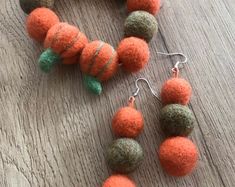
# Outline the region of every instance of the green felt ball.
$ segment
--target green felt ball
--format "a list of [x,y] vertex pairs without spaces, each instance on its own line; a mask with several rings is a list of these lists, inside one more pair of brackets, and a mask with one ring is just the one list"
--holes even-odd
[[127,18],[124,25],[124,33],[126,37],[133,36],[138,37],[144,39],[148,42],[149,42],[157,31],[158,29],[158,24],[154,16],[145,11],[135,11],[131,13]]
[[115,140],[112,145],[108,148],[107,155],[107,160],[108,164],[113,171],[121,173],[129,173],[133,171],[138,168],[143,160],[144,156],[142,148],[137,141],[127,138],[121,138],[116,140]]
[[102,87],[100,81],[98,80],[94,77],[86,75],[84,75],[84,79],[83,80],[85,81],[83,81],[86,88],[91,92],[97,95],[100,95],[102,91]]
[[160,120],[161,126],[165,134],[171,136],[186,136],[190,134],[194,127],[195,118],[193,114],[190,109],[186,106],[181,105],[177,104],[169,104],[171,105],[166,105],[161,111],[160,116]]
[[40,69],[46,73],[50,72],[50,71],[55,64],[60,62],[61,59],[59,55],[49,48],[50,49],[45,50],[40,56],[38,61]]
[[39,7],[53,8],[54,6],[54,1],[56,0],[20,0],[20,5],[23,11],[27,14],[28,14],[33,10]]

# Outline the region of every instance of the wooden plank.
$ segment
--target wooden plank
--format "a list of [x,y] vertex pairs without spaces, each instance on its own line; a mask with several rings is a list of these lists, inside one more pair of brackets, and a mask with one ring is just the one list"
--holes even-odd
[[[235,117],[234,113],[235,105],[234,93],[235,25],[235,4],[233,0],[220,1],[212,0],[208,1],[204,0],[193,1],[185,0],[164,0],[163,8],[157,17],[159,24],[159,32],[150,44],[151,60],[148,66],[140,74],[128,75],[121,71],[111,80],[104,85],[104,92],[102,96],[96,97],[88,93],[82,85],[82,74],[77,66],[69,67],[57,66],[50,75],[43,74],[37,66],[36,61],[42,49],[40,45],[30,40],[25,31],[25,16],[20,9],[18,0],[0,1],[0,57],[1,61],[0,72],[0,169],[0,186],[71,186],[88,187],[101,186],[103,180],[108,177],[111,173],[105,161],[104,154],[108,146],[114,138],[110,126],[112,116],[116,110],[126,104],[129,96],[134,90],[134,80],[139,77],[144,77],[150,80],[154,89],[159,91],[163,82],[170,76],[170,69],[177,58],[167,58],[157,55],[156,51],[183,52],[189,57],[189,62],[181,72],[182,77],[186,78],[192,85],[194,94],[190,103],[190,107],[193,111],[197,120],[196,128],[190,137],[198,145],[200,156],[198,167],[194,173],[186,177],[178,179],[171,177],[164,173],[156,156],[156,150],[165,136],[159,127],[159,112],[161,107],[157,100],[152,96],[147,87],[141,84],[141,91],[136,100],[137,108],[142,111],[145,118],[145,129],[141,136],[137,139],[143,147],[145,152],[144,165],[131,175],[138,185],[142,187],[171,186],[232,186],[235,182],[235,131],[234,127]],[[55,9],[62,20],[78,26],[91,40],[100,39],[110,43],[116,47],[123,34],[123,23],[127,15],[125,7],[125,1],[77,0],[57,0]]]

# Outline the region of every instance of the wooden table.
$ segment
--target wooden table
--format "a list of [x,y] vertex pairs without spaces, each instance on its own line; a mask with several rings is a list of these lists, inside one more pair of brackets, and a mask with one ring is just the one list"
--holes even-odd
[[[189,176],[182,178],[174,178],[167,175],[162,169],[155,152],[163,140],[164,136],[159,126],[159,114],[161,107],[144,82],[139,83],[141,88],[140,94],[136,99],[137,108],[142,111],[145,119],[145,129],[138,139],[145,152],[145,160],[141,167],[131,175],[139,187],[206,186],[221,186],[232,187],[235,183],[235,89],[235,0],[165,0],[160,13],[157,17],[159,24],[159,31],[156,37],[150,42],[151,60],[145,69],[138,74],[128,75],[121,71],[111,80],[104,84],[104,92],[100,97],[92,95],[85,90],[82,81],[82,74],[78,66],[58,66],[48,75],[41,72],[37,64],[37,58],[43,50],[40,44],[32,41],[28,36],[25,30],[25,15],[20,8],[18,0],[0,0],[0,133],[0,187],[54,186],[67,187],[73,186],[80,187],[98,187],[111,173],[105,161],[105,151],[114,138],[111,127],[112,114],[120,107],[125,106],[130,95],[135,89],[134,82],[137,77],[145,77],[150,81],[154,89],[159,92],[164,81],[170,77],[171,69],[177,58],[168,58],[157,55],[157,51],[170,52],[183,52],[188,56],[189,62],[181,72],[181,76],[188,80],[193,88],[193,96],[189,105],[196,118],[195,128],[190,137],[198,146],[200,155],[197,169]],[[56,11],[62,20],[78,26],[91,40],[100,39],[109,43],[116,47],[123,35],[123,24],[127,14],[124,0],[58,0],[55,7]]]

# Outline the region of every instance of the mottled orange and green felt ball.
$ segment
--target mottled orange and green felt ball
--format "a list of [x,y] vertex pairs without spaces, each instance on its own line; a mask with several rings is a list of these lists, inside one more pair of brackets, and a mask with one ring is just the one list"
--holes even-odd
[[67,23],[58,23],[49,29],[46,38],[44,42],[44,47],[46,48],[45,52],[42,53],[39,59],[39,65],[41,69],[45,72],[49,72],[53,66],[54,64],[58,63],[63,60],[61,59],[66,59],[71,58],[78,55],[83,49],[88,42],[88,41],[85,35],[81,32],[80,32],[78,28]]
[[159,156],[160,162],[164,170],[170,175],[180,177],[180,176],[184,176],[192,172],[192,171],[195,167],[197,163],[198,157],[198,152],[197,148],[191,140],[187,138],[177,136],[179,137],[174,137],[166,139],[160,146],[159,152]]
[[116,52],[112,46],[102,41],[97,40],[90,43],[86,45],[81,54],[80,59],[80,66],[83,73],[85,74],[84,79],[85,86],[91,91],[96,94],[100,94],[102,91],[101,83],[99,82],[105,81],[109,79],[117,72],[118,66],[118,57]]
[[168,105],[167,105],[161,110],[160,117],[161,126],[165,134],[169,136],[188,136],[192,131],[194,127],[195,118],[193,114],[190,109],[186,106],[178,104],[170,104]]
[[145,11],[134,11],[129,15],[125,21],[124,26],[124,33],[126,37],[133,36],[144,39],[145,41],[149,42],[153,37],[156,32],[157,32],[158,28],[158,24],[155,17],[147,12]]
[[135,183],[130,179],[126,176],[124,175],[120,175],[116,174],[118,175],[113,175],[106,179],[102,186],[103,187],[136,187]]
[[187,105],[189,102],[190,98],[192,94],[192,90],[191,86],[186,80],[181,78],[176,77],[170,79],[165,82],[161,90],[161,98],[162,102],[164,105],[171,104],[178,104]]
[[126,71],[131,73],[140,71],[140,70],[144,68],[144,67],[148,62],[150,54],[149,47],[148,49],[148,44],[142,39],[135,37],[129,37],[124,39],[120,42],[120,43],[117,50],[119,61],[120,64],[122,64],[122,68]]
[[128,173],[132,172],[139,167],[142,162],[144,158],[144,155],[143,150],[139,143],[133,139],[127,138],[121,138],[116,140],[112,143],[108,149],[106,157],[107,159],[108,164],[113,171],[120,173]]
[[141,132],[143,129],[144,124],[144,120],[142,114],[134,108],[134,104],[130,104],[130,106],[124,107],[118,110],[114,116],[112,121],[112,125],[113,131],[115,135],[121,137],[134,138],[138,136]]
[[28,15],[26,22],[26,26],[29,36],[35,40],[39,42],[43,42],[45,40],[48,30],[54,25],[59,23],[59,19],[57,15],[51,10],[47,8],[37,8]]

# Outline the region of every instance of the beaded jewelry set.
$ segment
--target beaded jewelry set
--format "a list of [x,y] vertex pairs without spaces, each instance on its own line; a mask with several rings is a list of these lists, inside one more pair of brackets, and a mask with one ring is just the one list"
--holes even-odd
[[[157,31],[157,22],[154,16],[160,10],[160,0],[127,0],[127,8],[130,13],[125,22],[124,27],[125,38],[119,44],[116,51],[110,44],[97,40],[89,43],[87,37],[78,28],[67,23],[60,22],[59,17],[49,8],[53,8],[54,0],[20,0],[21,7],[25,13],[29,14],[26,23],[27,30],[30,37],[39,42],[43,42],[45,50],[39,57],[39,67],[45,72],[49,72],[56,63],[69,64],[74,64],[79,63],[81,71],[84,73],[84,84],[87,89],[96,94],[101,94],[102,90],[101,82],[108,80],[117,72],[119,65],[127,72],[134,73],[140,71],[148,62],[150,53],[147,42],[149,42]],[[179,65],[187,62],[187,58],[182,53],[171,53],[167,54],[158,52],[159,54],[168,55],[180,55],[186,58],[184,62],[177,62],[172,70],[174,76],[163,84],[161,91],[161,100],[156,93],[155,93],[146,79],[140,78],[136,80],[136,85],[137,91],[130,97],[128,106],[119,109],[114,116],[112,122],[112,128],[115,136],[120,137],[112,143],[108,149],[106,156],[108,165],[116,173],[110,177],[103,183],[102,187],[136,187],[135,183],[125,175],[138,168],[144,158],[144,153],[139,143],[134,140],[141,132],[144,126],[143,114],[135,109],[135,97],[139,94],[138,80],[146,81],[152,93],[163,105],[160,116],[160,123],[163,131],[168,137],[160,146],[158,153],[161,165],[168,174],[174,176],[184,176],[188,174],[195,168],[198,157],[198,152],[196,146],[187,137],[193,129],[195,119],[190,109],[186,106],[189,102],[192,93],[192,89],[190,85],[185,79],[179,78]]]

